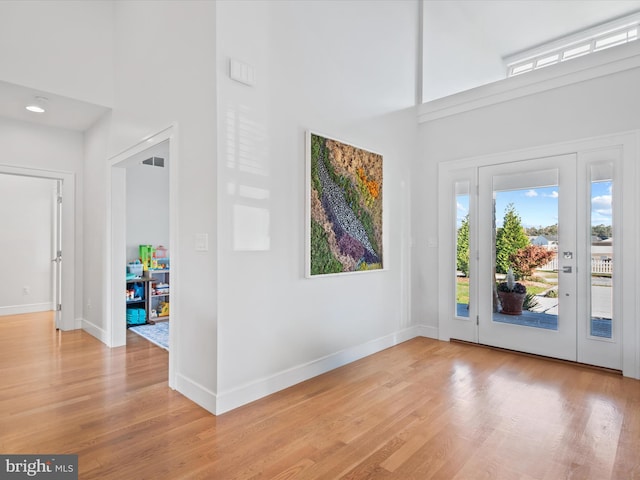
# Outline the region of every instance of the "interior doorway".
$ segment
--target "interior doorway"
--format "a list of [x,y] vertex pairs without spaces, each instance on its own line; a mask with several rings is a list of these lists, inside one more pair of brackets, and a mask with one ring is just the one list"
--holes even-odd
[[[127,264],[138,257],[136,250],[140,242],[156,242],[147,235],[158,228],[159,219],[168,225],[168,246],[170,250],[170,287],[167,293],[156,291],[157,282],[150,273],[142,273],[143,278],[135,284],[143,292],[139,307],[134,305],[136,310],[145,310],[146,320],[156,323],[150,317],[151,309],[157,307],[160,298],[171,310],[168,345],[169,355],[169,386],[173,387],[176,355],[176,331],[179,327],[176,299],[178,277],[176,273],[178,263],[176,217],[177,206],[177,155],[175,125],[128,149],[111,160],[108,173],[110,198],[108,215],[110,230],[108,236],[109,265],[108,312],[108,340],[111,347],[126,345],[127,331],[127,314],[130,306],[120,292],[126,292],[134,285],[127,282]],[[161,170],[169,175],[166,186],[155,185],[152,180]],[[166,202],[155,210],[152,197],[158,194],[165,197]],[[138,210],[137,217],[134,221],[130,211],[133,207]],[[128,219],[143,225],[128,226]],[[145,301],[153,295],[156,303],[152,304]],[[139,189],[135,185],[140,182],[146,182]],[[146,199],[145,209],[138,208]],[[132,182],[127,181],[128,176],[136,179]],[[146,196],[145,191],[154,193]],[[158,192],[161,188],[166,191]]]
[[11,285],[2,288],[4,298],[0,313],[10,314],[31,313],[41,311],[54,311],[54,327],[61,330],[71,330],[79,327],[75,320],[74,274],[75,270],[74,205],[75,191],[73,174],[35,169],[0,165],[0,177],[3,183],[2,193],[12,196],[8,201],[3,201],[4,209],[2,217],[8,233],[2,238],[3,267],[13,274],[5,276]]

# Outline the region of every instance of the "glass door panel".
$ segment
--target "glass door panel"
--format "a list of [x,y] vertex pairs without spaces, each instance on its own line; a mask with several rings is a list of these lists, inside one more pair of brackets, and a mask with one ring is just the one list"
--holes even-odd
[[438,241],[439,250],[438,271],[443,273],[438,295],[439,327],[439,337],[443,339],[454,339],[477,343],[477,318],[478,314],[477,287],[478,270],[477,261],[477,167],[457,169],[440,169],[439,174],[439,198]]
[[[497,295],[497,304],[493,314],[493,321],[552,330],[558,330],[558,311],[560,299],[558,293],[557,251],[558,229],[558,206],[559,190],[557,168],[537,173],[536,179],[522,178],[525,188],[518,188],[517,174],[494,177],[495,224],[494,229],[495,245],[494,249]],[[512,278],[508,279],[510,269]]]
[[589,328],[589,335],[593,337],[612,339],[613,307],[613,287],[614,273],[613,250],[613,217],[612,213],[613,167],[611,163],[590,166],[590,173],[591,177],[590,184],[591,189],[590,202],[591,230],[590,251],[591,262],[590,283],[591,310]]
[[470,278],[470,246],[469,185],[469,181],[460,181],[455,184],[456,195],[455,199],[456,203],[455,207],[456,215],[456,297],[455,316],[460,317],[469,318]]
[[622,218],[630,218],[622,216],[621,189],[616,187],[621,180],[620,171],[621,150],[615,148],[586,152],[580,155],[580,167],[577,171],[578,183],[579,212],[578,216],[584,223],[579,230],[578,244],[584,247],[584,254],[579,263],[578,287],[581,292],[577,315],[578,361],[584,363],[615,369],[622,369],[622,351],[621,347],[623,310],[621,296],[623,268],[627,265],[633,265],[632,261],[623,259],[621,246],[619,240],[622,230]]
[[481,343],[558,358],[576,359],[575,235],[576,225],[575,200],[575,155],[560,156],[480,168],[480,236],[479,240],[481,285],[480,298],[479,337]]

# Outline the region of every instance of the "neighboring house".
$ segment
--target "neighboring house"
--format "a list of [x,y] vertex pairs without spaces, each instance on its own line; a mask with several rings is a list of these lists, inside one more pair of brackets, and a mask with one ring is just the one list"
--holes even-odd
[[532,245],[542,246],[550,250],[557,250],[558,246],[557,237],[553,236],[548,236],[538,235],[540,236],[530,237],[530,241]]

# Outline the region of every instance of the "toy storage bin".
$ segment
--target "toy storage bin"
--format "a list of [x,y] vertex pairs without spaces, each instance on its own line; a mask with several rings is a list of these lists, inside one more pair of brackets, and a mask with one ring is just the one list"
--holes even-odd
[[129,308],[126,313],[126,317],[127,325],[140,325],[146,323],[146,312],[144,309],[134,308]]
[[142,276],[143,272],[143,265],[140,263],[129,263],[127,267],[129,273],[134,275],[137,276]]

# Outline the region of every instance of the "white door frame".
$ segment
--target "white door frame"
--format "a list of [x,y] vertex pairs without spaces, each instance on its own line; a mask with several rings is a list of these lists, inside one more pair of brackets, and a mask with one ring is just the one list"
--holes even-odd
[[175,389],[178,354],[176,350],[178,346],[177,338],[179,330],[179,274],[178,221],[178,128],[175,123],[124,151],[109,160],[106,173],[107,187],[107,218],[106,251],[108,255],[106,276],[107,344],[111,347],[126,345],[126,308],[122,292],[126,290],[125,266],[126,265],[126,172],[123,163],[130,158],[165,141],[169,141],[170,162],[169,199],[169,218],[170,230],[169,239],[171,251],[171,287],[170,291],[171,321],[169,344],[169,386]]
[[64,331],[73,330],[81,327],[75,320],[75,239],[75,173],[5,165],[0,165],[0,174],[7,174],[56,180],[62,182],[63,207],[62,212],[62,238],[63,260],[61,266],[61,286],[62,309],[58,327]]
[[[446,183],[461,176],[455,173],[483,166],[566,154],[577,153],[579,157],[593,151],[618,147],[622,153],[621,170],[617,174],[617,188],[621,193],[618,200],[616,225],[624,225],[625,238],[620,238],[615,244],[617,258],[625,258],[616,267],[618,298],[616,314],[621,329],[621,363],[624,376],[640,379],[640,320],[636,317],[640,309],[640,296],[636,293],[639,280],[636,274],[637,262],[640,257],[640,221],[636,218],[640,210],[640,168],[635,167],[640,158],[640,130],[560,143],[538,147],[443,162],[439,166],[439,211],[442,215],[439,221],[439,278],[443,280],[440,286],[439,303],[439,339],[447,341],[452,338],[450,332],[460,327],[454,313],[455,299],[455,283],[447,281],[455,270],[456,231],[450,227],[451,215],[447,217],[447,212],[451,213],[454,202],[453,189]],[[474,329],[470,336],[475,336],[476,322],[466,322],[469,329]]]

